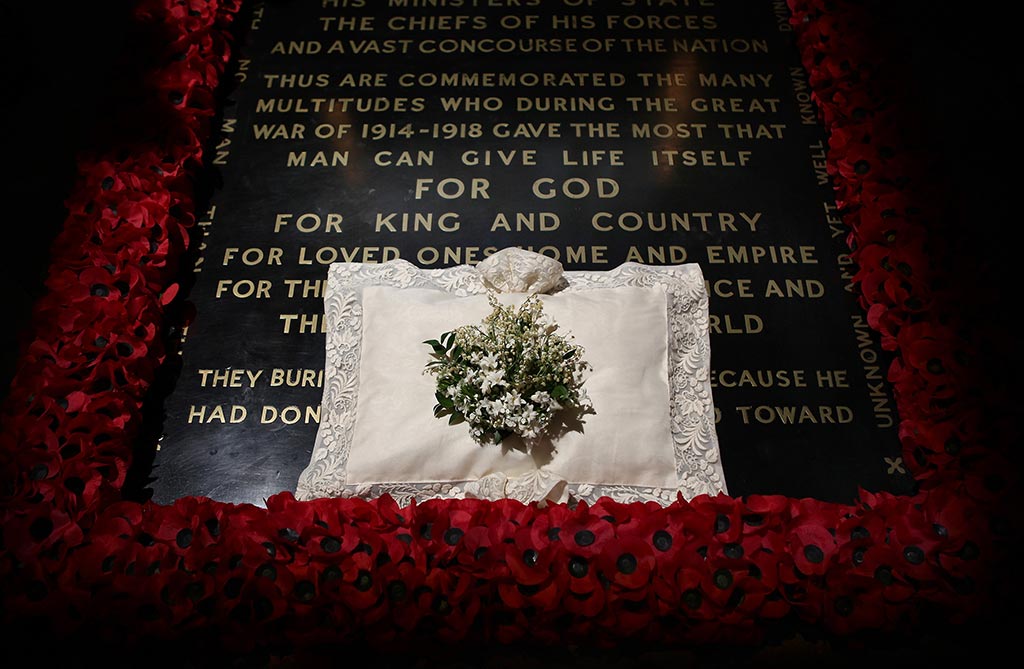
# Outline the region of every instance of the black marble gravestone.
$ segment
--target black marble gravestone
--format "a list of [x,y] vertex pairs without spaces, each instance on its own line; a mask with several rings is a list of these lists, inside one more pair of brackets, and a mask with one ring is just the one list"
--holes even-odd
[[310,456],[320,417],[324,356],[322,297],[327,268],[331,262],[378,262],[401,258],[426,269],[475,263],[504,246],[521,246],[559,259],[566,269],[606,270],[628,261],[653,264],[699,263],[710,295],[713,384],[719,442],[730,494],[771,493],[849,502],[860,488],[906,492],[913,482],[900,457],[895,404],[885,380],[888,361],[854,296],[850,257],[825,166],[825,138],[781,3],[579,1],[459,2],[327,0],[315,3],[253,2],[242,22],[234,75],[208,161],[218,183],[198,225],[204,236],[188,297],[196,311],[183,340],[180,375],[164,404],[163,433],[149,473],[152,498],[163,503],[189,494],[257,504],[278,491],[291,490]]

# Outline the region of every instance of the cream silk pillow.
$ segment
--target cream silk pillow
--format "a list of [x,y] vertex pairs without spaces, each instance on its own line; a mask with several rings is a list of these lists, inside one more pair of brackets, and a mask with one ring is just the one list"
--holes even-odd
[[[557,439],[528,450],[516,437],[497,445],[480,445],[470,437],[467,424],[453,425],[434,417],[434,378],[422,372],[431,351],[423,342],[461,325],[478,322],[490,312],[486,294],[495,285],[470,266],[428,271],[398,260],[380,264],[338,263],[330,267],[325,298],[327,331],[325,380],[320,427],[310,463],[300,477],[296,492],[300,499],[339,495],[369,497],[388,493],[401,502],[432,497],[516,498],[522,501],[566,501],[610,496],[625,502],[640,499],[669,503],[677,497],[726,491],[718,450],[708,371],[707,299],[701,274],[697,265],[651,267],[629,263],[609,272],[566,272],[561,287],[541,296],[545,312],[581,345],[592,368],[584,384],[595,410],[577,420],[567,415],[565,430]],[[520,304],[527,293],[498,293],[502,303]]]

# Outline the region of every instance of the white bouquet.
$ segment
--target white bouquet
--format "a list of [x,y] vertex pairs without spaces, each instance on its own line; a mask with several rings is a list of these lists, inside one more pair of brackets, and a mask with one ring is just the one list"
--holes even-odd
[[583,358],[584,350],[572,341],[572,337],[558,334],[558,327],[544,312],[538,295],[531,295],[517,308],[500,304],[493,295],[488,295],[493,311],[478,325],[465,325],[443,334],[439,339],[423,342],[432,348],[431,358],[424,371],[436,377],[436,386],[434,415],[439,418],[448,417],[449,424],[468,423],[472,437],[481,444],[498,443],[512,434],[521,435],[528,443],[543,434],[555,412],[563,408],[592,409],[591,403],[583,386],[586,372],[592,368]]

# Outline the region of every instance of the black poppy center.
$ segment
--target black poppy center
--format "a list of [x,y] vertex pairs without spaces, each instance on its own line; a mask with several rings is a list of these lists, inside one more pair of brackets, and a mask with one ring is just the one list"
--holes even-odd
[[824,553],[821,548],[815,545],[809,545],[804,547],[804,555],[807,560],[812,563],[821,563],[824,559]]
[[575,533],[574,538],[576,544],[582,547],[585,547],[593,544],[596,538],[593,532],[589,530],[581,530]]
[[589,568],[587,561],[583,557],[573,556],[569,562],[569,571],[572,576],[576,578],[581,578],[587,575]]
[[735,543],[731,543],[726,545],[723,552],[726,557],[730,559],[740,559],[744,555],[744,551],[742,545]]
[[360,570],[355,581],[354,585],[356,589],[362,592],[369,590],[372,585],[372,576],[367,570]]
[[315,595],[315,587],[313,583],[307,580],[303,580],[296,583],[294,590],[297,598],[301,601],[306,602],[311,601]]
[[398,601],[404,599],[408,590],[406,584],[401,581],[393,581],[388,586],[388,597],[393,601]]
[[619,556],[617,560],[616,565],[619,571],[625,574],[631,574],[635,572],[638,566],[638,562],[635,556],[629,553],[626,553]]
[[726,532],[730,528],[731,524],[729,517],[724,514],[719,514],[716,516],[714,532],[719,533]]
[[915,565],[920,564],[924,561],[925,555],[924,551],[919,546],[907,546],[903,552],[904,558],[910,563]]

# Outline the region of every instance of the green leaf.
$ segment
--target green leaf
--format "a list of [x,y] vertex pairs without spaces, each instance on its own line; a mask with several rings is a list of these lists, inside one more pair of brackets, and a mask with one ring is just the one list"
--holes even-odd
[[454,408],[454,401],[450,398],[444,395],[440,392],[436,392],[435,396],[441,406],[447,409],[451,409]]
[[439,419],[446,416],[450,416],[458,412],[453,408],[447,408],[440,405],[435,405],[434,410],[434,416]]
[[461,413],[455,412],[451,414],[448,423],[450,425],[455,425],[465,422],[465,417]]
[[566,387],[562,385],[557,385],[552,389],[551,394],[552,397],[557,400],[561,400],[567,398],[569,393]]
[[435,349],[440,346],[441,346],[440,342],[432,339],[433,340],[427,340],[423,342],[423,343],[428,345]]

